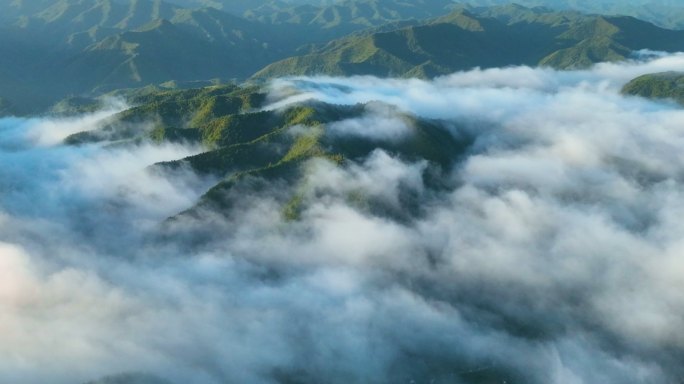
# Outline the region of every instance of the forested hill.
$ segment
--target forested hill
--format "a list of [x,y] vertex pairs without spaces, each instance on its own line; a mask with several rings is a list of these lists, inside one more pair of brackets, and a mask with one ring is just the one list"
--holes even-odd
[[28,114],[44,111],[64,98],[100,95],[120,89],[170,84],[182,88],[183,84],[212,83],[240,83],[250,78],[259,81],[279,76],[309,74],[402,76],[429,77],[467,68],[528,64],[568,68],[585,67],[596,62],[622,60],[641,48],[669,51],[684,50],[684,32],[669,30],[629,17],[609,17],[586,15],[576,12],[514,6],[482,7],[460,6],[448,0],[349,0],[312,4],[290,1],[247,2],[241,1],[176,1],[172,3],[158,0],[15,0],[0,4],[0,113]]
[[622,90],[623,94],[638,96],[654,99],[669,99],[684,105],[684,72],[664,72],[659,73],[644,75],[634,79],[624,86]]
[[178,82],[215,79],[242,81],[271,62],[296,54],[298,48],[313,43],[321,43],[348,33],[401,20],[435,16],[444,12],[449,0],[424,0],[413,4],[398,0],[352,1],[330,7],[297,6],[289,3],[238,1],[233,2],[250,10],[254,17],[250,20],[213,7],[197,8],[182,8],[200,4],[192,2],[169,3],[159,0],[16,0],[0,4],[0,96],[13,105],[17,113],[39,112],[63,97],[106,92],[120,88],[137,87],[174,80]]
[[667,51],[684,51],[684,32],[664,29],[631,17],[612,17],[585,15],[575,12],[556,12],[541,8],[532,9],[514,5],[501,7],[457,10],[450,14],[422,24],[394,30],[359,34],[334,41],[308,54],[292,57],[270,65],[256,74],[255,78],[270,78],[288,75],[343,75],[370,74],[379,76],[428,77],[476,67],[492,67],[512,65],[544,65],[563,69],[582,68],[599,62],[625,60],[636,50],[647,49]]

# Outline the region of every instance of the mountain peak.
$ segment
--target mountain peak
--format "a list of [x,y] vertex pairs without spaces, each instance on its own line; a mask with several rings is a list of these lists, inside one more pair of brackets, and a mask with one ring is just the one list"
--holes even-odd
[[435,19],[431,24],[442,24],[442,23],[455,25],[465,30],[472,31],[484,31],[484,28],[479,19],[472,13],[466,9],[458,9],[445,16]]

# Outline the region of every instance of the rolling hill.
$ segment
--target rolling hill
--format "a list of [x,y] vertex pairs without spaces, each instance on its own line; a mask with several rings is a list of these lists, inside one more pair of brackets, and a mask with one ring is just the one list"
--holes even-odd
[[[514,2],[527,7],[547,7],[559,11],[573,10],[587,13],[611,16],[630,16],[653,23],[664,28],[673,29],[684,29],[684,10],[681,6],[681,2],[677,0],[602,0],[587,1],[567,0],[518,0]],[[473,4],[480,6],[494,6],[510,4],[510,0],[480,0],[476,1],[457,0],[458,3]]]
[[491,67],[513,65],[544,65],[565,69],[586,67],[597,62],[623,60],[636,50],[647,48],[656,50],[673,51],[684,49],[684,32],[668,30],[630,17],[587,16],[574,12],[555,12],[541,8],[531,9],[513,5],[504,7],[472,9],[461,8],[448,15],[423,24],[390,31],[360,34],[334,41],[306,55],[292,57],[270,65],[254,75],[255,80],[290,75],[349,75],[368,74],[380,76],[429,77],[476,67]]
[[[473,67],[491,67],[524,64],[570,68],[585,67],[597,62],[623,60],[640,48],[669,51],[684,50],[684,32],[667,30],[634,18],[593,16],[571,11],[557,12],[544,8],[527,8],[516,5],[492,8],[463,6],[450,13],[427,20],[421,18],[438,15],[451,5],[450,0],[423,0],[416,2],[397,0],[350,0],[316,6],[290,2],[253,3],[240,17],[213,7],[189,9],[159,0],[49,0],[29,2],[16,0],[0,6],[5,21],[0,29],[0,98],[4,99],[2,113],[28,114],[45,111],[62,99],[98,95],[121,89],[157,86],[163,83],[222,82],[241,82],[248,79],[259,81],[284,75],[367,75],[427,78]],[[179,2],[185,5],[200,4],[195,2]],[[246,2],[234,2],[244,7]]]
[[0,96],[14,103],[20,111],[26,113],[40,111],[66,96],[99,93],[121,88],[137,87],[174,80],[179,82],[220,78],[244,78],[268,63],[293,53],[302,38],[294,35],[290,31],[266,26],[211,8],[189,10],[170,5],[158,0],[126,0],[122,2],[109,0],[60,0],[36,13],[34,8],[20,7],[27,13],[17,16],[14,22],[6,25],[0,39]]
[[[311,7],[295,3],[269,3],[225,2],[253,9],[251,20],[211,7],[188,9],[160,0],[66,0],[16,1],[0,6],[3,23],[0,40],[0,96],[15,105],[18,113],[40,112],[64,97],[99,94],[122,88],[141,87],[172,81],[180,82],[225,79],[243,80],[268,64],[295,54],[300,47],[321,42],[369,27],[416,16],[429,16],[443,8],[449,0],[427,0],[414,4],[399,1],[353,0],[332,6]],[[201,5],[195,2],[179,2],[184,5]],[[289,18],[281,20],[281,14],[290,14]]]
[[665,72],[659,73],[644,75],[634,79],[624,86],[622,93],[628,95],[640,96],[652,99],[670,99],[684,105],[684,73],[680,72]]
[[[456,139],[436,120],[428,120],[404,113],[400,117],[411,133],[399,140],[370,140],[360,137],[336,135],[330,126],[346,120],[360,117],[389,106],[373,103],[345,106],[314,102],[296,103],[282,110],[262,110],[266,95],[258,88],[224,85],[197,89],[161,91],[135,97],[129,101],[139,105],[120,113],[105,121],[97,130],[74,134],[66,139],[66,144],[75,145],[98,142],[120,145],[134,144],[143,141],[201,143],[207,148],[206,152],[186,158],[156,165],[161,172],[189,167],[199,174],[213,175],[220,181],[204,195],[195,207],[184,213],[183,217],[192,217],[195,210],[220,208],[227,213],[235,202],[231,200],[231,191],[259,187],[250,183],[256,177],[269,183],[284,183],[292,187],[283,188],[287,196],[282,202],[282,215],[295,220],[302,204],[299,198],[303,181],[307,173],[306,161],[315,158],[326,159],[332,164],[342,165],[348,160],[364,159],[376,149],[381,149],[409,160],[426,160],[434,167],[435,175],[448,170],[471,143],[468,137]],[[399,216],[414,209],[408,200],[402,209],[379,206],[375,207]],[[427,181],[436,185],[441,184],[438,177]]]
[[[664,28],[673,29],[684,29],[684,11],[679,0],[602,0],[588,1],[566,0],[518,0],[514,3],[529,7],[547,7],[559,11],[573,10],[588,13],[611,16],[620,15],[635,17],[655,24]],[[185,7],[201,7],[212,6],[237,15],[243,15],[265,5],[271,8],[275,7],[281,9],[302,5],[326,6],[345,1],[325,0],[252,0],[248,2],[237,0],[171,0],[169,1]],[[453,2],[460,5],[474,4],[480,7],[499,6],[513,3],[508,0],[479,0],[475,1],[463,0],[454,0]],[[415,2],[403,2],[408,5]]]
[[270,24],[286,24],[318,29],[326,31],[330,34],[348,33],[369,27],[374,27],[393,22],[411,19],[425,19],[438,16],[447,13],[449,7],[453,5],[452,0],[418,0],[410,2],[398,0],[343,0],[325,6],[308,4],[298,5],[292,5],[280,2],[272,2],[250,9],[243,14],[246,18]]

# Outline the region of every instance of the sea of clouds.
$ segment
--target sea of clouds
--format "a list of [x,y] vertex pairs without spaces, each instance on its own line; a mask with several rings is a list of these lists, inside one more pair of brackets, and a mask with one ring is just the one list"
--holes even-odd
[[[193,206],[215,180],[184,169],[167,174],[150,165],[199,153],[201,148],[179,144],[89,145],[74,147],[59,144],[68,134],[93,128],[117,109],[77,118],[0,119],[0,383],[79,383],[125,372],[145,372],[169,383],[494,383],[680,383],[684,377],[684,151],[684,109],[670,101],[657,102],[620,95],[621,86],[640,74],[684,69],[684,55],[676,54],[620,64],[601,64],[589,70],[560,72],[549,69],[522,67],[467,71],[429,81],[364,77],[280,79],[271,84],[269,110],[309,100],[346,105],[372,103],[363,117],[330,123],[325,134],[395,142],[410,138],[414,131],[405,114],[436,120],[455,137],[473,137],[472,144],[444,177],[449,188],[434,190],[424,183],[427,161],[410,161],[381,150],[339,167],[323,159],[309,161],[301,195],[304,209],[294,223],[282,217],[281,185],[241,197],[241,204],[224,217],[211,214],[187,224],[215,235],[199,245],[182,236],[163,236],[165,219]],[[349,195],[359,192],[398,211],[407,192],[421,204],[418,213],[400,217],[381,215],[349,201]],[[138,376],[139,381],[157,382],[149,376]]]

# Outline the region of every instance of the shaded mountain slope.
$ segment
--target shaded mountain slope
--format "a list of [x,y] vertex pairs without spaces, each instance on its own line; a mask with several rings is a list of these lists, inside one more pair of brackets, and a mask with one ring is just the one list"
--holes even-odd
[[292,53],[301,40],[289,31],[277,30],[213,9],[186,10],[155,0],[129,0],[122,2],[107,0],[88,1],[82,0],[60,0],[38,13],[19,16],[14,24],[6,26],[0,38],[0,96],[11,101],[25,113],[40,111],[66,96],[108,92],[114,89],[146,86],[172,80],[180,82],[224,78],[244,78],[268,63]]
[[280,2],[271,2],[245,12],[244,16],[249,19],[271,24],[285,24],[324,31],[328,36],[338,36],[369,27],[375,27],[397,21],[412,19],[426,19],[447,13],[448,8],[454,3],[450,0],[420,0],[409,2],[397,0],[343,0],[327,6],[322,6],[309,4],[294,6]]
[[[301,6],[294,3],[270,3],[253,16],[251,21],[214,8],[188,9],[159,0],[72,0],[16,1],[0,6],[5,21],[0,40],[0,96],[15,104],[21,113],[38,113],[66,96],[85,96],[104,93],[121,88],[143,87],[170,81],[183,82],[214,79],[230,79],[243,80],[270,63],[292,55],[303,45],[323,42],[350,32],[413,16],[431,15],[446,4],[449,0],[427,0],[414,4],[397,1],[354,0],[328,7]],[[281,12],[292,14],[287,20],[279,21]],[[250,10],[260,4],[251,2]]]
[[428,77],[476,67],[491,67],[511,65],[546,65],[564,69],[588,66],[596,62],[624,60],[635,50],[647,48],[657,50],[672,51],[684,49],[684,32],[666,30],[629,17],[584,16],[575,12],[554,12],[540,8],[530,9],[517,6],[509,6],[499,8],[474,10],[460,9],[449,15],[424,24],[391,31],[363,34],[334,41],[308,55],[292,57],[270,65],[257,73],[254,78],[270,78],[288,75],[341,75],[370,74],[382,76],[411,76]]
[[185,81],[215,78],[242,78],[249,74],[252,69],[260,63],[267,63],[275,58],[283,56],[293,48],[287,45],[287,36],[273,34],[245,20],[211,9],[179,12],[172,20],[159,19],[139,30],[126,32],[112,36],[86,48],[84,52],[76,56],[66,64],[67,76],[75,76],[80,73],[90,73],[92,78],[81,81],[88,81],[87,88],[108,90],[133,86],[137,84],[154,84],[170,80]]
[[66,43],[73,48],[82,48],[99,40],[122,31],[137,29],[155,20],[162,18],[172,18],[179,8],[168,4],[160,0],[126,0],[122,1],[106,0],[60,0],[44,3],[42,8],[30,7],[22,7],[19,15],[15,15],[16,19],[14,24],[20,28],[22,34],[35,35],[43,39],[48,38],[50,42],[57,45]]
[[[250,78],[256,80],[292,75],[367,75],[428,78],[474,67],[494,67],[525,64],[569,68],[585,67],[597,62],[622,60],[641,48],[669,51],[684,50],[684,32],[667,30],[633,18],[589,16],[574,12],[555,12],[542,8],[526,8],[514,5],[490,8],[461,7],[452,13],[427,21],[415,20],[439,12],[449,0],[423,0],[416,2],[393,0],[347,0],[333,5],[316,7],[276,2],[254,7],[251,21],[213,8],[188,10],[157,0],[53,0],[49,2],[13,2],[11,7],[13,20],[0,29],[0,96],[19,114],[42,112],[65,97],[88,97],[121,89],[154,86],[169,82],[186,83],[201,81],[240,82]],[[355,33],[320,45],[314,44],[350,31]]]

